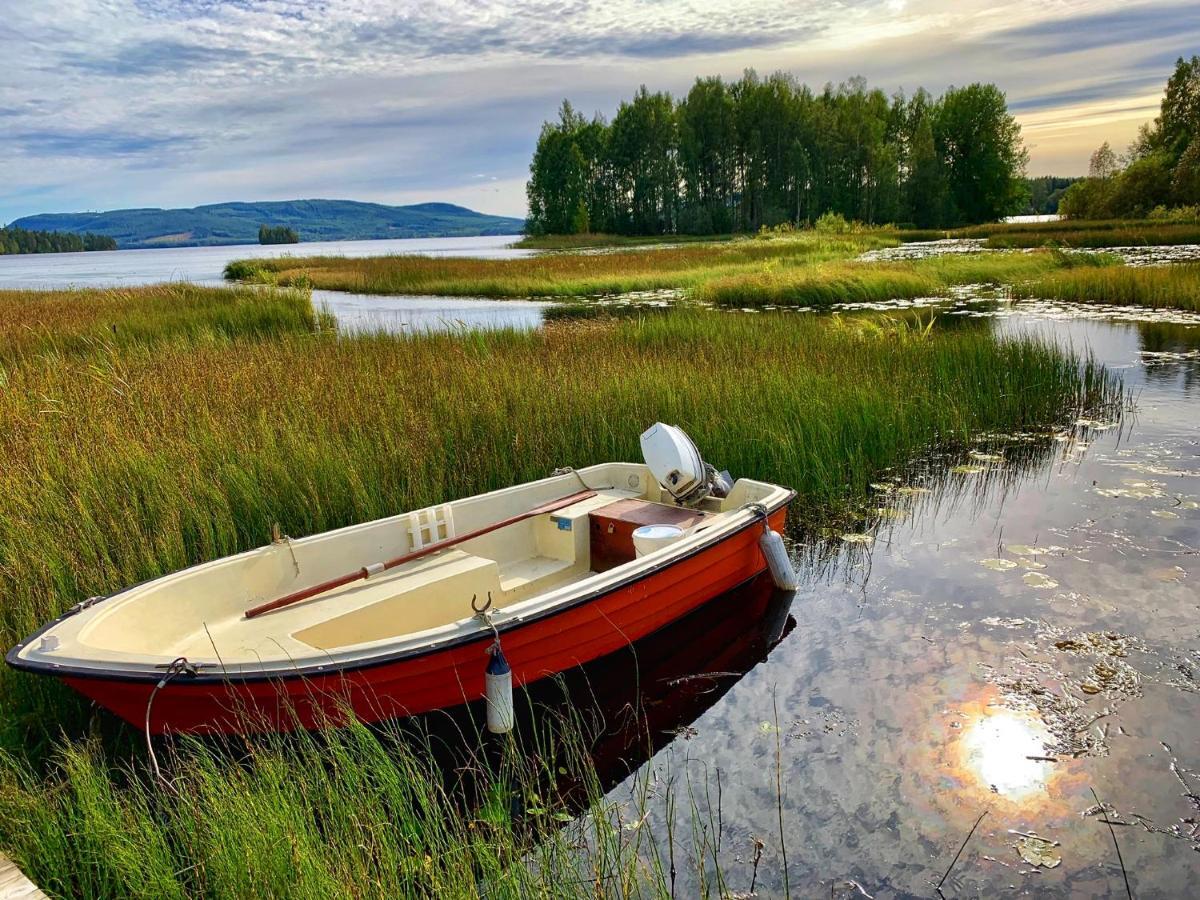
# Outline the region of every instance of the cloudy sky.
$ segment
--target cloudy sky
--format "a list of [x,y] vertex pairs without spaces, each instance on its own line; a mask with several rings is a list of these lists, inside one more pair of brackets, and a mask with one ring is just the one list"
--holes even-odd
[[611,113],[639,84],[683,93],[696,75],[785,70],[814,86],[860,74],[889,92],[990,80],[1000,85],[1023,126],[1033,174],[1081,174],[1090,151],[1105,139],[1122,148],[1155,111],[1175,57],[1200,50],[1200,3],[1051,0],[1004,4],[981,0],[60,0],[0,0],[0,223],[29,213],[141,206],[183,206],[220,201],[332,197],[399,203],[444,200],[495,213],[524,214],[524,179],[538,128],[566,96],[585,112]]

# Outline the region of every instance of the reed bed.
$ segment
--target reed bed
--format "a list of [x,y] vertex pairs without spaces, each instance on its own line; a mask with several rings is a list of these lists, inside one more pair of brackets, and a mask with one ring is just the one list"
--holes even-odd
[[80,354],[102,347],[117,349],[174,340],[196,343],[250,336],[265,337],[291,332],[309,332],[329,323],[314,312],[307,291],[296,290],[264,292],[247,288],[199,287],[185,282],[134,288],[60,291],[0,290],[0,365],[10,365],[23,358],[47,354]]
[[587,755],[582,722],[548,715],[540,732],[523,736],[523,745],[486,743],[478,734],[462,734],[464,748],[475,746],[480,754],[462,753],[454,778],[446,778],[446,755],[419,733],[354,725],[321,733],[253,739],[242,747],[212,742],[182,742],[165,759],[168,784],[158,783],[132,766],[116,772],[96,740],[63,745],[44,776],[10,759],[0,759],[0,815],[6,848],[42,889],[62,897],[182,898],[477,897],[595,897],[599,885],[610,896],[669,896],[668,876],[652,845],[651,828],[632,830],[622,826],[648,818],[648,794],[636,793],[634,810],[604,799]]
[[557,253],[514,259],[440,258],[402,255],[367,258],[319,257],[232,261],[225,269],[227,279],[284,285],[300,284],[317,288],[381,294],[433,294],[506,298],[578,296],[685,287],[768,263],[785,266],[854,256],[867,250],[897,245],[895,237],[873,233],[839,235],[813,232],[771,240],[744,239],[599,253]]
[[870,263],[838,262],[787,268],[768,267],[757,273],[740,274],[712,280],[698,287],[692,295],[696,300],[721,306],[754,308],[768,306],[827,307],[840,303],[883,303],[892,300],[939,296],[955,285],[972,284],[1008,284],[1038,277],[1057,270],[1095,267],[1111,265],[1116,261],[1104,256],[1046,251],[1020,254],[954,254],[907,262]]
[[[1116,385],[1098,367],[1035,339],[997,340],[987,329],[921,327],[885,318],[848,321],[682,309],[668,315],[550,327],[542,331],[350,337],[283,327],[265,339],[253,326],[219,340],[170,340],[179,331],[170,317],[146,326],[136,347],[97,341],[69,354],[13,352],[0,393],[0,636],[6,646],[80,599],[267,542],[273,525],[300,536],[546,475],[556,466],[639,458],[638,432],[655,419],[679,423],[695,437],[708,458],[737,474],[790,484],[799,491],[794,513],[811,524],[851,514],[873,478],[930,445],[965,444],[976,432],[1042,428],[1112,398]],[[0,676],[0,846],[46,888],[63,896],[595,896],[669,896],[659,836],[622,826],[642,814],[607,804],[567,726],[555,745],[519,759],[477,764],[479,789],[464,803],[421,747],[360,728],[236,746],[179,745],[167,768],[176,789],[164,792],[148,777],[129,732],[96,715],[64,688],[5,669]],[[572,807],[547,788],[547,764],[585,782],[584,802]],[[59,310],[78,318],[80,335],[109,322],[103,315]]]
[[1172,222],[1152,220],[1059,220],[1054,222],[1001,224],[961,229],[953,233],[953,237],[986,238],[989,248],[1026,248],[1048,246],[1101,249],[1110,247],[1185,244],[1200,243],[1200,222]]
[[1027,283],[1016,285],[1013,292],[1016,297],[1052,299],[1081,303],[1141,306],[1155,308],[1174,308],[1200,312],[1200,264],[1191,263],[1166,266],[1140,267],[1083,268],[1057,272]]

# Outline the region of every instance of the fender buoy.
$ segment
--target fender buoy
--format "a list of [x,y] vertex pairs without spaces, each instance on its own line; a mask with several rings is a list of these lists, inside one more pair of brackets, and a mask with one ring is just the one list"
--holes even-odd
[[764,532],[760,538],[759,544],[776,587],[784,591],[796,591],[799,587],[799,580],[791,561],[781,535],[764,523]]
[[512,673],[498,640],[488,649],[489,659],[485,673],[485,701],[487,705],[486,722],[489,732],[496,734],[506,734],[514,728],[515,718],[512,687]]

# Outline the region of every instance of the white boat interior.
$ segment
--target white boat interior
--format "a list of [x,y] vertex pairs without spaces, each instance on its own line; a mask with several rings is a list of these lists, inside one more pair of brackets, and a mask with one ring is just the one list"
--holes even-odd
[[[686,510],[677,505],[643,464],[613,462],[301,539],[284,539],[245,553],[192,567],[134,587],[59,621],[21,650],[20,659],[75,667],[137,671],[158,670],[177,657],[228,671],[283,671],[301,665],[336,663],[439,643],[485,627],[472,613],[472,597],[481,605],[490,594],[495,621],[537,612],[584,592],[617,583],[744,526],[757,513],[746,506],[757,502],[773,509],[788,500],[788,489],[741,478],[725,498],[710,497]],[[596,494],[554,511],[535,516],[255,618],[243,615],[253,606],[484,527],[586,489]],[[637,512],[630,522],[686,524],[678,541],[643,557],[609,546],[602,566],[594,550],[597,517],[608,508]]]

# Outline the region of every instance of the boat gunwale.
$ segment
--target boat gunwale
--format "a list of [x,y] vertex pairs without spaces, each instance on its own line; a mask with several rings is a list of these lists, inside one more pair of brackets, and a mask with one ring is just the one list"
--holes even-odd
[[[201,670],[188,674],[178,682],[180,686],[281,681],[348,674],[447,651],[490,639],[492,631],[456,635],[422,645],[356,659],[304,664],[293,663],[290,667],[271,671],[241,672],[222,667],[220,672],[207,673]],[[612,584],[591,590],[539,610],[494,623],[495,631],[501,634],[538,622],[621,590],[715,547],[763,521],[761,517],[755,517],[727,531],[715,528],[712,536],[681,552],[670,554],[648,568],[636,570]],[[6,664],[18,671],[68,678],[141,683],[161,681],[167,671],[164,664],[153,669],[133,669],[116,666],[85,666],[20,658],[21,652],[40,637],[84,610],[73,606],[12,647],[5,655]],[[785,491],[783,498],[773,505],[749,504],[738,511],[752,511],[753,505],[765,509],[767,518],[788,507],[798,494],[795,490],[772,485]],[[114,600],[162,577],[158,576],[97,598],[87,608]],[[174,575],[211,564],[216,560],[207,560],[179,570]],[[244,552],[253,553],[261,547]]]

